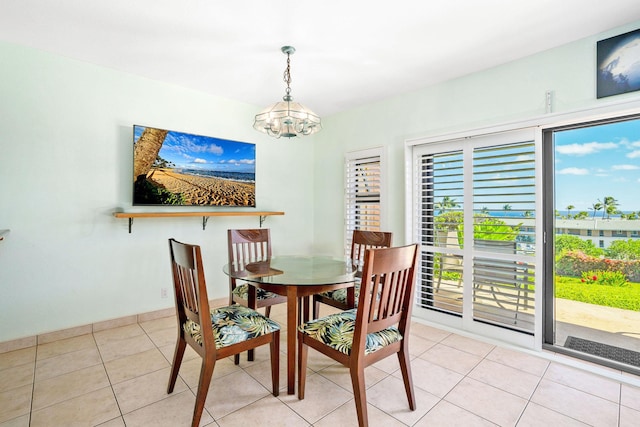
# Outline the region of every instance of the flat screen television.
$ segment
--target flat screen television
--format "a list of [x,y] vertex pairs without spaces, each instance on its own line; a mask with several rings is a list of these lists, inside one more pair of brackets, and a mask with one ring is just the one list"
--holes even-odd
[[134,125],[133,130],[134,165],[133,182],[133,205],[202,206],[218,206],[255,207],[255,167],[256,159],[255,144],[234,141],[138,125]]

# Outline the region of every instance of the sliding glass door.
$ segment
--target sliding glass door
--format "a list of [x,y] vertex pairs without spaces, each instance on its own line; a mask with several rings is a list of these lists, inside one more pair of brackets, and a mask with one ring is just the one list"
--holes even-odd
[[640,368],[640,118],[636,116],[573,125],[544,130],[543,147],[545,159],[545,231],[548,236],[545,249],[546,274],[545,281],[545,294],[544,341],[546,345],[579,357],[614,366],[621,364],[632,370]]

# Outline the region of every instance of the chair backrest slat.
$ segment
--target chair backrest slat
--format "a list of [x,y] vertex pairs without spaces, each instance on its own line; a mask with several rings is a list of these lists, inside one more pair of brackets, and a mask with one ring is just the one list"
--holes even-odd
[[198,319],[199,314],[198,297],[196,285],[196,281],[193,274],[192,275],[193,270],[178,265],[177,269],[179,277],[179,283],[183,296],[183,306],[186,312],[188,318],[194,321]]
[[229,263],[234,263],[237,265],[245,265],[249,263],[267,260],[272,256],[271,250],[270,229],[244,229],[238,230],[230,229],[228,232],[228,247]]

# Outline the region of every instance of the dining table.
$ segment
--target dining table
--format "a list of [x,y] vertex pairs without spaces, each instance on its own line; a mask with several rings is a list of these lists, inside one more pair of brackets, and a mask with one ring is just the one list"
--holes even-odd
[[278,256],[262,261],[244,264],[230,263],[223,267],[223,272],[233,278],[245,281],[258,288],[281,295],[286,296],[287,302],[287,394],[295,394],[297,328],[301,321],[307,321],[309,317],[309,297],[315,294],[353,286],[357,267],[353,265],[350,259],[316,255],[312,256],[299,256]]

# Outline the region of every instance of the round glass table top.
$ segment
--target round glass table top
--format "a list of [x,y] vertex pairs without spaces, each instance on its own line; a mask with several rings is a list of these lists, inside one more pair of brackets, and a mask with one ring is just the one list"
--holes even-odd
[[277,256],[268,260],[245,264],[226,264],[223,268],[224,273],[235,279],[240,279],[251,282],[278,285],[321,285],[353,282],[356,269],[352,264],[350,259],[337,258],[326,256]]

